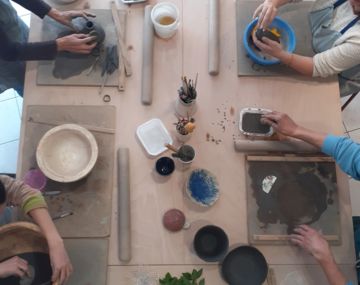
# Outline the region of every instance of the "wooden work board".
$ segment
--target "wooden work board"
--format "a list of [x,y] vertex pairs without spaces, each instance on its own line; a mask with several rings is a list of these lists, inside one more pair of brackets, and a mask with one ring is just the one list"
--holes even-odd
[[341,244],[339,204],[335,162],[331,158],[322,156],[318,157],[314,156],[301,157],[295,156],[265,156],[255,155],[246,157],[246,179],[248,226],[249,241],[253,244],[281,244],[288,243],[289,236],[297,225],[306,224],[322,232],[327,240],[332,244]]
[[92,171],[84,178],[78,181],[70,183],[62,183],[53,181],[48,179],[45,191],[61,191],[60,195],[46,197],[50,214],[57,217],[60,213],[71,211],[73,215],[56,220],[55,223],[62,237],[72,238],[89,237],[104,237],[109,236],[110,232],[111,208],[113,173],[115,152],[114,153],[115,135],[115,117],[116,109],[112,106],[61,106],[35,105],[27,107],[27,115],[24,119],[27,125],[24,138],[24,147],[22,153],[23,161],[19,175],[20,178],[24,177],[27,170],[37,167],[36,156],[36,151],[38,143],[44,134],[49,130],[58,125],[69,123],[78,124],[88,129],[94,136],[98,144],[99,152],[97,161]]

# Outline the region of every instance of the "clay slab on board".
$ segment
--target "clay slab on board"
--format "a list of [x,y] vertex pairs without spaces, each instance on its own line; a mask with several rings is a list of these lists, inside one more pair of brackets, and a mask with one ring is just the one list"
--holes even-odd
[[[79,74],[65,79],[57,78],[53,77],[53,71],[55,64],[55,60],[53,61],[39,61],[38,65],[37,80],[37,85],[66,85],[89,86],[101,86],[104,80],[101,76],[101,67],[98,62],[95,69],[88,75],[87,74],[90,69],[90,67],[86,69]],[[103,42],[104,47],[117,44],[117,38],[115,29],[110,10],[93,10],[88,10],[96,15],[95,21],[101,24],[105,31],[106,35],[104,43]],[[44,17],[42,29],[42,41],[54,40],[62,29],[64,27],[48,17]],[[108,78],[106,81],[105,86],[118,86],[118,70],[115,70]],[[73,63],[72,65],[66,64],[66,66],[78,66],[84,64],[85,59],[76,59],[72,59]]]

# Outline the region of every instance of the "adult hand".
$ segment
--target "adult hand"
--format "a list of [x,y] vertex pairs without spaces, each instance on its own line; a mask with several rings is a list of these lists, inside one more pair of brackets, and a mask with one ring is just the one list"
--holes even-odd
[[5,261],[0,263],[0,278],[5,278],[11,276],[17,276],[22,277],[26,274],[30,277],[30,273],[27,261],[19,257],[15,256]]
[[89,54],[96,45],[96,42],[92,43],[91,42],[95,40],[97,36],[91,36],[83,34],[72,34],[67,36],[56,39],[57,47],[58,51],[66,51],[74,53],[87,54]]
[[328,243],[320,233],[312,228],[306,225],[301,225],[294,229],[295,233],[290,236],[290,240],[295,244],[301,247],[314,256],[315,259],[320,262],[324,262],[332,260],[332,255]]
[[49,16],[58,22],[69,27],[75,31],[77,31],[76,30],[72,23],[72,19],[78,17],[82,17],[88,20],[88,17],[96,17],[96,15],[82,10],[64,11],[60,11],[53,8],[52,8],[48,14],[48,16]]
[[[281,61],[285,61],[286,58],[291,56],[292,55],[282,49],[284,48],[281,45],[281,44],[266,37],[262,37],[261,40],[262,41],[258,40],[254,32],[252,38],[255,45],[264,53],[271,56],[281,60]],[[290,59],[289,57],[288,62]]]
[[273,127],[274,130],[279,133],[286,136],[291,136],[291,137],[295,136],[295,134],[299,127],[287,114],[282,113],[275,111],[262,115],[261,121],[263,124],[267,124]]
[[73,268],[71,263],[64,246],[63,241],[59,241],[53,244],[49,244],[49,251],[52,269],[53,270],[52,281],[54,282],[58,280],[59,284],[64,284],[68,279],[72,273],[73,272]]
[[277,7],[275,5],[272,0],[266,0],[259,6],[258,6],[253,15],[253,18],[259,17],[258,22],[258,26],[261,28],[266,28],[273,20],[276,15],[277,11]]

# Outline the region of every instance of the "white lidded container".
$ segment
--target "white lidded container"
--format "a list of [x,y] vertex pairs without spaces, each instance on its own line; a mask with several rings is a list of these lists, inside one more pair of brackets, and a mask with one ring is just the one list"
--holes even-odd
[[164,39],[168,39],[174,36],[178,28],[180,23],[179,12],[178,8],[173,3],[167,2],[160,2],[153,7],[151,13],[151,19],[153,23],[156,33],[159,37]]
[[261,115],[272,112],[272,111],[268,109],[258,108],[246,107],[248,108],[243,108],[240,112],[239,125],[239,129],[244,135],[249,136],[268,137],[272,135],[273,133],[273,128],[270,126],[262,124],[260,122]]

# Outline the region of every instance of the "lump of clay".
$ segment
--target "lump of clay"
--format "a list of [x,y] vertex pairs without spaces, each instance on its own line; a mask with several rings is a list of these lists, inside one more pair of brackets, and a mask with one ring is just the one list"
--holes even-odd
[[277,42],[280,43],[280,35],[278,31],[275,28],[271,29],[260,29],[260,28],[256,30],[255,35],[257,39],[261,41],[262,38],[264,37],[269,38],[269,39]]
[[185,221],[185,217],[182,211],[181,211],[177,209],[171,209],[166,212],[163,217],[163,224],[166,229],[170,231],[175,232],[179,231],[184,227]]
[[92,36],[96,36],[96,40],[97,44],[101,44],[104,41],[105,37],[105,32],[101,25],[98,23],[94,21],[86,20],[86,19],[82,17],[78,17],[72,20],[73,25],[79,34],[80,33],[85,34],[89,34]]

